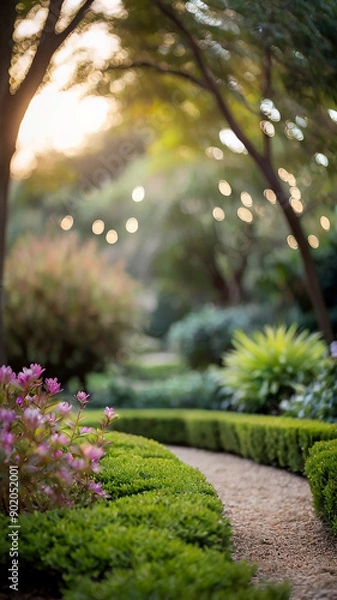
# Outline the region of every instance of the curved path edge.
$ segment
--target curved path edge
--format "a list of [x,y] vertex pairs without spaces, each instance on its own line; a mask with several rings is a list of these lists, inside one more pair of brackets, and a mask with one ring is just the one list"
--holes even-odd
[[274,467],[257,464],[250,460],[229,454],[191,448],[167,445],[167,447],[185,463],[200,470],[215,489],[224,506],[224,513],[229,518],[233,532],[234,559],[258,563],[256,581],[289,579],[292,585],[291,600],[337,600],[337,540],[315,515],[312,505],[312,497],[308,482],[305,478]]

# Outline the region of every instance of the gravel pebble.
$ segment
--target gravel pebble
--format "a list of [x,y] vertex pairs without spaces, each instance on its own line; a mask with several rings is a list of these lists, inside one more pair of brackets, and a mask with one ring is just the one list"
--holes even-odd
[[233,532],[234,559],[258,563],[258,570],[254,580],[260,582],[268,580],[280,581],[288,578],[292,586],[291,600],[337,600],[337,540],[315,515],[312,505],[312,497],[308,482],[305,478],[274,467],[257,464],[250,460],[228,454],[184,447],[168,446],[168,448],[184,462],[199,469],[213,486],[224,505],[224,511],[232,526]]

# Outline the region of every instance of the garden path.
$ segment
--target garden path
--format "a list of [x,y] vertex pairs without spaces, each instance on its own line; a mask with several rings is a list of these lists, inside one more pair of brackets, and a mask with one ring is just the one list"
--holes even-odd
[[292,585],[291,600],[337,600],[337,541],[316,516],[312,507],[312,497],[308,482],[304,477],[298,476],[281,469],[257,464],[250,460],[228,454],[175,446],[167,447],[184,462],[199,469],[213,486],[224,505],[225,515],[229,518],[233,531],[234,559],[258,563],[258,571],[254,580],[259,581],[270,579],[280,581],[286,578],[290,580]]

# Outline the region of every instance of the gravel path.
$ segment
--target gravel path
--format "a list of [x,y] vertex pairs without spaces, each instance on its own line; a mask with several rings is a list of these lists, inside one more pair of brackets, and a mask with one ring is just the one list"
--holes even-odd
[[233,531],[234,559],[258,563],[257,581],[272,579],[278,581],[288,578],[292,585],[291,600],[337,600],[337,541],[315,515],[312,506],[312,497],[307,479],[276,468],[257,464],[252,461],[232,455],[182,447],[168,446],[170,450],[186,463],[199,469],[213,486],[224,505],[225,514],[229,518]]

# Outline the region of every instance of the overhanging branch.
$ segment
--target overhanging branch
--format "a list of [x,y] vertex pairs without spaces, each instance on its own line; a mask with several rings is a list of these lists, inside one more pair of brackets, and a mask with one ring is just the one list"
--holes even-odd
[[127,70],[137,68],[148,68],[156,70],[156,71],[165,75],[171,75],[179,77],[189,81],[194,84],[204,89],[208,89],[208,86],[200,79],[185,71],[182,71],[170,68],[170,67],[162,65],[153,61],[143,60],[138,61],[134,61],[128,64],[122,64],[110,65],[109,70]]
[[226,120],[231,129],[244,145],[250,155],[261,167],[263,163],[263,157],[254,145],[244,133],[222,95],[213,74],[206,63],[199,47],[192,34],[169,6],[160,0],[156,0],[156,4],[161,13],[173,23],[175,27],[182,35],[185,39],[193,54],[196,62],[203,77],[204,86],[213,96],[221,113]]

